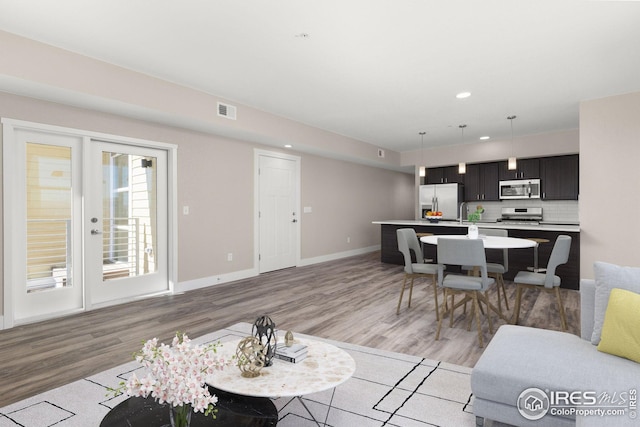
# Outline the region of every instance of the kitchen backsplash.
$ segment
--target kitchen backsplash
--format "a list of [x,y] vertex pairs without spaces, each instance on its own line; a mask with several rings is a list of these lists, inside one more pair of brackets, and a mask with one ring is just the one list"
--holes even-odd
[[498,202],[494,201],[476,202],[468,202],[468,209],[469,213],[475,211],[477,205],[482,205],[485,210],[482,216],[482,221],[494,221],[501,217],[501,208],[506,207],[543,207],[543,221],[548,222],[571,223],[579,224],[579,218],[578,201],[552,201],[530,200],[522,199],[524,200],[506,200]]

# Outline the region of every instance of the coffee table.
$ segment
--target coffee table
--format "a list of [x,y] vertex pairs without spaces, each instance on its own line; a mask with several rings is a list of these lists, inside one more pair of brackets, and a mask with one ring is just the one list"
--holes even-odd
[[[218,410],[216,419],[198,412],[192,414],[191,427],[276,427],[278,420],[278,412],[271,399],[242,396],[236,395],[210,387],[210,392],[218,397],[218,402],[216,406]],[[169,416],[170,407],[166,404],[159,404],[152,398],[130,397],[113,408],[100,423],[100,427],[169,427],[170,423]]]
[[[234,367],[229,367],[208,377],[206,381],[209,385],[221,390],[238,395],[265,398],[289,397],[298,399],[316,424],[320,424],[311,413],[300,396],[333,389],[324,424],[326,424],[331,407],[336,387],[349,379],[355,371],[356,365],[352,357],[345,351],[333,345],[319,341],[296,338],[295,342],[304,344],[308,346],[308,356],[300,362],[294,363],[287,362],[274,358],[272,366],[262,368],[259,377],[253,378],[242,377],[240,370]],[[235,355],[236,348],[240,340],[222,342],[222,347],[218,349],[218,354],[228,359]]]

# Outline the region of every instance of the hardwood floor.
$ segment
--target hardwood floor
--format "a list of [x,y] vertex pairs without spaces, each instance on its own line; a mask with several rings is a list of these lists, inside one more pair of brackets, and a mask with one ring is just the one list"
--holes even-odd
[[[40,323],[21,326],[0,332],[0,407],[129,361],[144,340],[155,337],[167,342],[178,330],[194,337],[241,322],[252,322],[260,315],[267,314],[273,319],[280,331],[290,330],[326,338],[473,367],[483,350],[478,345],[475,324],[467,331],[466,316],[458,309],[452,329],[445,320],[439,341],[435,341],[436,320],[431,284],[424,280],[415,281],[411,308],[407,308],[408,291],[398,316],[396,311],[403,275],[401,266],[380,263],[380,252],[376,252],[335,261],[263,274],[257,277],[219,285],[178,295],[151,298]],[[560,321],[555,302],[548,294],[529,291],[524,294],[520,320],[521,325],[560,330]],[[577,291],[563,290],[562,294],[565,304],[570,333],[579,334],[579,295]],[[491,339],[485,318],[483,324],[485,344]],[[507,285],[510,301],[514,301],[515,287]],[[494,328],[507,322],[494,317]],[[496,294],[493,288],[489,296],[496,305]]]

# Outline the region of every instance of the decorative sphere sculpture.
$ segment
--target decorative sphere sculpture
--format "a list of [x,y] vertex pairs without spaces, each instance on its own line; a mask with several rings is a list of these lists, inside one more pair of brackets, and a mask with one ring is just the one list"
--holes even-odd
[[242,376],[248,378],[254,378],[260,376],[260,371],[265,365],[265,358],[264,347],[257,338],[251,336],[243,339],[239,342],[236,350],[237,364]]
[[252,329],[252,333],[264,347],[265,355],[265,366],[271,366],[275,352],[277,340],[275,324],[268,316],[265,315],[260,317],[255,321]]

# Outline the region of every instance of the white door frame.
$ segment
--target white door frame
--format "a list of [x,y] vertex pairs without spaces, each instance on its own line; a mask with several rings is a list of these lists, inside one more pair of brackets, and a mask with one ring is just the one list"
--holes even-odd
[[296,165],[296,174],[297,178],[295,199],[296,197],[296,209],[298,213],[298,220],[296,224],[297,230],[296,249],[296,266],[300,265],[301,232],[300,234],[302,217],[301,212],[300,184],[301,180],[300,171],[301,157],[287,154],[259,149],[254,149],[254,269],[258,274],[260,271],[260,223],[259,218],[260,200],[259,181],[260,183],[259,168],[260,163],[259,160],[261,156],[267,156],[294,161]]
[[[12,286],[7,286],[15,280],[24,280],[24,272],[17,271],[13,266],[14,255],[13,251],[18,241],[21,237],[12,232],[12,224],[23,219],[18,216],[18,209],[13,208],[15,202],[20,195],[14,181],[5,178],[12,175],[16,168],[24,166],[15,164],[15,144],[14,129],[18,128],[40,132],[55,133],[83,138],[87,141],[97,139],[108,142],[121,143],[165,150],[167,154],[167,174],[168,178],[167,191],[167,218],[168,232],[167,251],[168,282],[169,292],[173,292],[177,284],[178,253],[177,200],[177,145],[153,141],[50,125],[6,118],[2,118],[3,146],[3,247],[4,268],[3,299],[4,312],[2,320],[4,329],[15,326],[15,316],[13,304],[13,293]],[[90,296],[85,291],[84,302],[87,311],[92,309]],[[83,156],[86,160],[88,150],[83,150]]]

